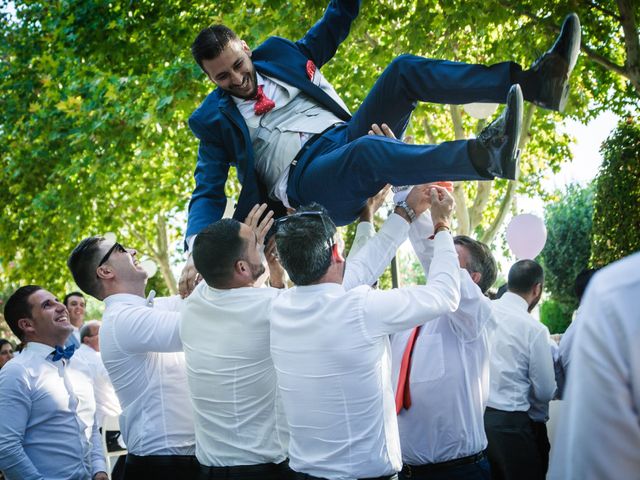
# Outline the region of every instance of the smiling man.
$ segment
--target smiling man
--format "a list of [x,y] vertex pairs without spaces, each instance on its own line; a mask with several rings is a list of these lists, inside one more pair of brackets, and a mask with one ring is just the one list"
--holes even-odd
[[92,388],[83,388],[78,372],[71,368],[73,349],[62,349],[72,330],[67,309],[54,295],[38,286],[28,285],[18,289],[7,301],[4,312],[6,321],[13,332],[26,345],[21,354],[0,371],[0,469],[10,478],[108,479],[98,428],[93,419],[95,412],[95,402]]
[[82,293],[75,291],[76,292],[71,292],[65,295],[63,302],[67,309],[69,314],[69,319],[73,329],[72,333],[69,337],[65,346],[74,345],[77,350],[80,346],[82,342],[81,342],[79,330],[83,326],[85,317],[86,308],[86,304],[84,296]]
[[189,404],[188,388],[179,330],[180,317],[179,308],[181,300],[178,296],[154,299],[145,297],[147,274],[138,261],[136,250],[95,235],[81,241],[68,259],[68,265],[78,286],[86,293],[105,303],[99,342],[103,361],[111,379],[122,408],[120,427],[128,452],[125,469],[125,478],[130,479],[183,479],[196,478],[198,464],[195,458],[195,438],[192,414]]

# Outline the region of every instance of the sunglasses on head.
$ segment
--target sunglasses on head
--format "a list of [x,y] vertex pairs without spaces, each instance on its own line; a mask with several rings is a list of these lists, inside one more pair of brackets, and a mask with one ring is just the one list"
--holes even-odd
[[[315,217],[320,219],[322,223],[325,234],[327,234],[330,230],[327,225],[325,221],[325,214],[321,211],[303,211],[301,212],[297,212],[290,215],[284,216],[279,218],[275,220],[274,225],[274,232],[276,232],[280,226],[286,223],[293,218],[300,217]],[[327,240],[329,248],[332,248],[335,244],[334,238],[332,234]]]

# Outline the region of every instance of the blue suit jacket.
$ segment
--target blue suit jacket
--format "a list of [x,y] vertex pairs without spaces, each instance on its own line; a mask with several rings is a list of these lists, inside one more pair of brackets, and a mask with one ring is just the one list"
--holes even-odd
[[[254,166],[254,154],[246,123],[229,94],[218,88],[207,96],[203,103],[195,110],[189,120],[190,127],[200,142],[195,176],[196,184],[189,206],[187,237],[198,233],[204,228],[222,217],[226,203],[224,189],[230,165],[236,166],[242,188],[233,217],[242,222],[255,203],[267,202],[279,213],[284,213],[282,204],[268,200],[266,186],[257,178]],[[312,60],[318,69],[333,57],[339,45],[348,35],[352,21],[356,18],[359,10],[359,0],[332,0],[321,19],[311,28],[302,39],[294,43],[281,37],[270,37],[252,52],[252,59],[256,69],[260,73],[281,80],[299,89],[345,121],[350,119],[350,115],[328,95],[309,80],[306,71],[307,60]]]

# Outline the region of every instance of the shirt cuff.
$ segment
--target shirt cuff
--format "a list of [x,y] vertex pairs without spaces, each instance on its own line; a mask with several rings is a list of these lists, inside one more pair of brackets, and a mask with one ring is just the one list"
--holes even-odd
[[408,234],[411,224],[402,217],[394,212],[389,215],[387,221],[383,225],[381,229],[390,230],[406,237]]
[[443,230],[437,233],[434,238],[434,251],[449,251],[456,252],[452,234],[448,231]]

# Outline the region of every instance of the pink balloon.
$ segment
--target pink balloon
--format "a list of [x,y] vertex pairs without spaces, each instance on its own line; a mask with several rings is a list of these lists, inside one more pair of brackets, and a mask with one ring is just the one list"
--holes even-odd
[[507,242],[511,250],[518,260],[523,259],[534,259],[542,250],[546,242],[547,232],[543,220],[532,214],[521,214],[512,218],[506,230],[506,236]]

